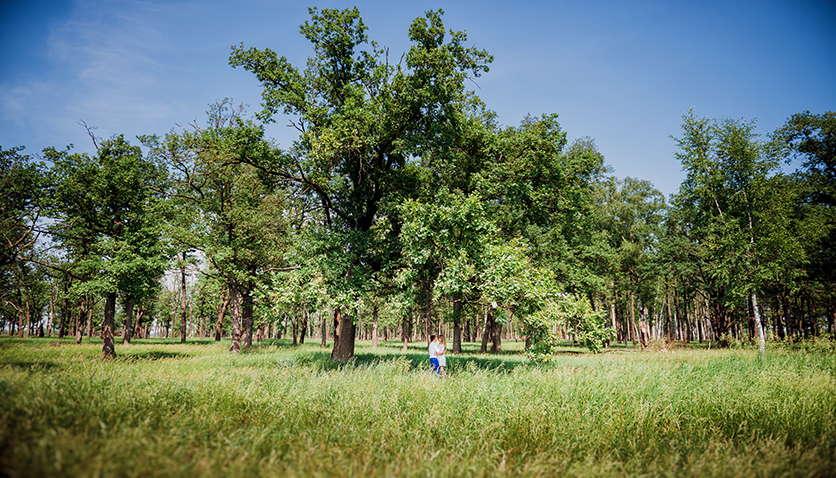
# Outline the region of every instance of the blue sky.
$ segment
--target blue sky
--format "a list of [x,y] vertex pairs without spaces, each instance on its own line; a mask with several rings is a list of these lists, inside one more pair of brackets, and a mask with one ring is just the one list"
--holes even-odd
[[[92,151],[92,145],[79,121],[98,127],[98,136],[162,134],[179,125],[204,121],[207,104],[226,97],[248,105],[250,114],[260,110],[260,88],[251,73],[227,66],[231,44],[273,49],[301,68],[312,50],[297,28],[308,18],[307,7],[344,8],[357,4],[372,37],[397,57],[408,48],[407,30],[411,21],[428,9],[444,8],[446,28],[467,31],[469,43],[495,55],[491,69],[472,85],[503,125],[517,125],[526,114],[558,113],[569,138],[593,137],[617,177],[629,176],[649,180],[666,195],[676,191],[683,177],[670,135],[678,135],[682,114],[692,107],[699,116],[757,119],[760,133],[767,133],[782,125],[791,114],[808,110],[818,113],[836,109],[836,2],[816,0],[774,1],[500,1],[400,2],[396,1],[322,2],[314,3],[256,0],[237,1],[85,1],[1,0],[0,15],[0,145],[4,148],[21,145],[32,155],[49,146],[61,148],[72,142],[76,151]],[[291,143],[294,131],[281,120],[266,129],[283,147]]]

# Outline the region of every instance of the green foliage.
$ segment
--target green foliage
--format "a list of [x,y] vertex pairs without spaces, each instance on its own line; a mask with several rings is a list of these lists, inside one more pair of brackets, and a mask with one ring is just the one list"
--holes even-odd
[[36,163],[28,155],[20,154],[24,147],[13,147],[5,150],[0,146],[0,216],[0,268],[15,261],[17,255],[31,246],[34,241],[32,230],[39,217],[43,207],[42,197],[46,191],[46,172],[43,163]]
[[594,353],[598,353],[604,342],[612,338],[615,331],[607,325],[606,313],[603,309],[593,310],[588,299],[574,294],[560,294],[555,296],[530,318],[525,321],[528,326],[530,346],[526,353],[531,360],[538,363],[544,363],[556,359],[555,354],[562,341],[553,331],[559,327],[564,329],[578,342]]
[[680,151],[676,154],[688,174],[673,202],[673,210],[668,220],[669,234],[685,239],[674,260],[692,264],[691,273],[696,287],[708,297],[714,331],[720,336],[729,332],[729,312],[744,306],[747,296],[755,293],[781,269],[777,266],[796,248],[791,237],[773,225],[790,212],[780,200],[782,196],[773,192],[783,179],[777,172],[777,150],[774,142],[759,140],[753,123],[728,119],[717,121],[706,118],[697,118],[692,111],[683,116],[683,137],[676,139]]

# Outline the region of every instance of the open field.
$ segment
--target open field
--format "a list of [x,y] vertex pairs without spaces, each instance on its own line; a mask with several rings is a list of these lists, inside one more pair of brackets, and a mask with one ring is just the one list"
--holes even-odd
[[239,356],[224,352],[229,343],[140,340],[128,347],[117,346],[117,359],[102,361],[100,343],[52,345],[55,339],[19,339],[0,336],[0,476],[395,476],[599,476],[603,475],[702,476],[836,476],[836,354],[832,343],[822,342],[798,349],[773,346],[761,360],[753,350],[716,350],[676,349],[671,353],[616,350],[594,356],[571,346],[553,363],[538,366],[527,363],[516,342],[502,344],[509,351],[500,356],[474,354],[478,344],[466,344],[466,354],[450,357],[450,377],[444,381],[430,375],[422,343],[402,354],[399,343],[389,342],[374,350],[365,342],[358,342],[356,361],[338,366],[329,360],[330,349],[320,349],[317,343],[292,348],[287,341],[268,341]]

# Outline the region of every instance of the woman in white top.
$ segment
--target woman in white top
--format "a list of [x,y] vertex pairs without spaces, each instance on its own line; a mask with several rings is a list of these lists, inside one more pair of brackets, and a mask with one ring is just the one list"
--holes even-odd
[[446,378],[446,349],[447,351],[446,343],[446,339],[444,335],[438,335],[438,343],[436,352],[439,363],[440,373],[442,378]]

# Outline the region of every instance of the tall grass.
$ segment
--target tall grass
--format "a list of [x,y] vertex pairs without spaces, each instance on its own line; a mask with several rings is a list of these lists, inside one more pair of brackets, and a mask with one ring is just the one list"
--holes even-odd
[[531,365],[515,350],[500,356],[475,354],[477,344],[468,344],[464,355],[450,357],[449,379],[441,380],[430,374],[424,346],[416,345],[404,354],[395,342],[373,349],[361,341],[355,362],[336,364],[315,344],[293,347],[282,341],[269,341],[240,356],[226,353],[226,343],[146,341],[118,349],[116,360],[101,360],[99,344],[50,346],[51,340],[20,340],[0,337],[0,469],[8,476],[500,476],[550,476],[653,475],[686,476],[834,476],[836,448],[836,355],[820,348],[798,351],[773,348],[763,360],[748,350],[698,351],[678,350],[674,353],[565,354],[549,365]]

